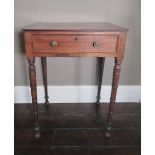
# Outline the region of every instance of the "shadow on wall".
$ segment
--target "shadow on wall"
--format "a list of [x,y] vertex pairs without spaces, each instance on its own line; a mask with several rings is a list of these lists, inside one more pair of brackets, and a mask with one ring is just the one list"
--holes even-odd
[[26,57],[25,53],[26,54],[25,50],[24,39],[24,35],[22,31],[20,32],[18,32],[17,37],[18,35],[19,43],[19,49],[21,50],[19,50],[22,56],[21,63],[22,66],[21,67],[23,71],[22,74],[25,74],[21,77],[25,79],[22,80],[24,80],[26,85],[29,85],[28,70],[28,65]]
[[[93,86],[95,83],[95,86],[98,82],[99,66],[98,62],[98,58],[96,57],[92,58],[86,57],[75,57],[75,62],[74,60],[75,64],[74,63],[75,67],[74,72],[75,85],[81,85],[82,81],[84,81],[85,72],[87,72],[87,68],[84,68],[84,66],[86,67],[87,65],[88,69],[87,80],[91,80],[93,82]],[[91,75],[90,69],[96,71],[92,74]],[[90,63],[90,58],[93,62],[93,63]],[[87,59],[86,61],[83,59]],[[87,63],[84,62],[88,61],[87,62]],[[95,61],[95,65],[94,62],[94,60]]]
[[25,50],[24,41],[24,36],[23,32],[19,32],[18,34],[19,42],[19,47],[22,54],[25,54]]

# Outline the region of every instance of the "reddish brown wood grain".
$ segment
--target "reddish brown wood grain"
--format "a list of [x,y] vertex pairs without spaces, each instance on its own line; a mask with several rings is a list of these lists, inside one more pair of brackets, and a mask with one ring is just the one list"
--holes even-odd
[[[47,57],[54,56],[72,56],[70,57],[76,56],[81,57],[79,56],[86,57],[119,57],[121,61],[122,60],[124,56],[124,51],[126,35],[127,30],[128,29],[108,23],[105,22],[101,23],[36,23],[31,25],[24,28],[23,29],[25,36],[25,41],[26,53],[27,57],[40,57],[49,56]],[[56,41],[58,42],[58,46],[56,48],[52,48],[50,45],[51,40],[52,41]],[[98,41],[100,45],[99,48],[94,48],[92,45],[94,41]],[[75,40],[76,36],[77,38],[76,42]]]
[[[126,36],[126,32],[109,32],[99,33],[86,32],[88,33],[81,32],[81,34],[78,32],[57,32],[53,31],[49,32],[34,31],[26,31],[24,32],[25,40],[25,45],[27,58],[32,58],[33,56],[38,57],[42,57],[46,56],[50,57],[55,56],[60,56],[66,57],[64,56],[69,56],[74,57],[72,56],[85,57],[119,57],[121,61],[124,57],[124,52]],[[57,47],[53,47],[49,44],[53,41],[57,41],[58,44]],[[93,46],[94,41],[99,43],[99,47],[95,48]]]
[[107,22],[103,22],[83,23],[85,22],[81,23],[49,23],[43,22],[45,23],[35,23],[28,26],[26,26],[22,29],[25,31],[52,31],[50,30],[59,31],[73,31],[71,30],[78,31],[88,31],[92,32],[97,31],[101,32],[106,31],[122,31],[120,32],[128,31],[128,29],[121,27]]
[[106,137],[110,137],[111,124],[112,120],[112,116],[114,109],[116,98],[117,91],[119,82],[121,67],[121,62],[120,60],[116,58],[115,61],[115,65],[113,71],[112,87],[110,100],[109,109],[108,113],[107,126],[105,134]]
[[31,90],[32,102],[32,106],[34,118],[34,126],[35,136],[37,139],[40,135],[40,131],[39,131],[40,129],[38,121],[38,113],[37,98],[37,91],[36,76],[36,71],[34,63],[35,63],[35,59],[34,58],[32,59],[28,59],[29,67],[29,72],[30,84]]
[[127,33],[125,32],[120,32],[119,35],[117,45],[117,57],[121,62],[123,60],[124,56],[125,49],[126,37]]
[[100,52],[100,54],[97,52],[95,52],[89,53],[89,51],[87,52],[80,52],[82,53],[78,52],[67,53],[65,52],[48,52],[44,51],[46,52],[36,52],[38,53],[34,52],[33,55],[35,57],[117,57],[117,53],[106,53]]
[[32,36],[31,32],[24,32],[24,36],[25,44],[26,55],[27,59],[32,59],[33,57],[33,53],[32,40]]
[[[35,132],[36,137],[39,137],[38,113],[37,106],[37,99],[36,78],[35,67],[34,63],[35,57],[42,57],[43,78],[45,90],[45,99],[48,104],[47,80],[46,57],[56,57],[58,56],[69,57],[112,57],[116,59],[113,73],[113,78],[111,96],[107,123],[108,123],[107,131],[108,131],[107,135],[110,136],[109,132],[111,127],[112,117],[112,113],[114,108],[119,80],[120,72],[120,66],[124,57],[125,45],[127,29],[108,23],[65,23],[39,23],[23,28],[25,43],[26,54],[29,64],[29,73],[32,98],[34,116],[35,124]],[[52,41],[56,42],[55,46],[51,45]],[[100,95],[100,91],[98,91],[98,99]],[[100,89],[101,79],[98,86]],[[103,75],[98,75],[101,77]],[[102,71],[99,73],[102,74]]]
[[[63,35],[32,35],[33,43],[33,49],[35,53],[43,52],[43,51],[47,53],[86,53],[84,52],[89,53],[95,52],[96,53],[104,52],[107,53],[114,53],[116,52],[117,36],[118,35],[79,35],[81,36],[74,34],[76,35],[65,35],[61,34]],[[50,45],[52,41],[56,41],[57,42],[57,46],[55,47],[53,47]],[[95,42],[99,43],[99,46],[95,48],[93,45],[94,41]]]

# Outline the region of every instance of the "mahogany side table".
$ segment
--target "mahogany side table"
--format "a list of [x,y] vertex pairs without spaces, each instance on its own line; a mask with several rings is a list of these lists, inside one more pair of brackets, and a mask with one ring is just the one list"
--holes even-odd
[[48,108],[49,104],[47,86],[47,70],[46,57],[97,57],[98,63],[98,86],[97,99],[96,104],[99,105],[100,101],[100,94],[102,81],[102,77],[104,66],[105,57],[113,57],[115,61],[114,70],[113,68],[112,87],[109,108],[107,123],[105,134],[106,137],[110,137],[111,123],[112,119],[112,115],[114,108],[119,80],[122,60],[123,60],[124,56],[125,45],[126,37],[128,29],[124,28],[108,23],[37,23],[23,28],[25,43],[26,55],[29,65],[29,74],[31,91],[32,99],[32,104],[34,116],[34,126],[35,136],[37,139],[40,135],[40,129],[38,121],[37,96],[36,72],[35,67],[35,57],[41,57],[42,68],[45,93],[45,104]]

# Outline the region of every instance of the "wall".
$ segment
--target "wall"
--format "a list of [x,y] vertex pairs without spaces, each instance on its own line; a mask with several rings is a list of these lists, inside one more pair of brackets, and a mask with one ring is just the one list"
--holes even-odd
[[[30,0],[32,1],[24,0],[15,0],[15,66],[15,86],[20,86],[29,85],[28,75],[27,62],[25,58],[25,53],[23,43],[23,37],[21,31],[22,27],[31,24],[35,22],[93,22],[106,21],[131,29],[128,33],[126,48],[125,58],[123,63],[122,68],[120,83],[122,85],[140,85],[140,64],[141,66],[140,57],[141,57],[140,48],[140,0],[74,0]],[[48,60],[48,81],[49,85],[95,85],[96,63],[96,58],[52,58]],[[107,85],[111,84],[112,69],[114,64],[112,59],[107,59],[105,65],[105,69],[103,83]],[[42,84],[41,72],[40,67],[40,62],[37,58],[36,64],[38,79],[37,78],[38,86]]]

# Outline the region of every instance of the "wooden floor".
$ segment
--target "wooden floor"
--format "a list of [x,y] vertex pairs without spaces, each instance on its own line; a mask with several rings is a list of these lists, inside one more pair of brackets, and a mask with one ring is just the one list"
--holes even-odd
[[122,103],[116,104],[115,111],[113,116],[112,133],[112,137],[109,139],[105,139],[104,134],[105,122],[108,109],[108,104],[100,104],[99,108],[96,107],[95,104],[80,104],[50,104],[49,109],[45,108],[43,104],[39,104],[39,117],[41,129],[41,136],[39,139],[35,139],[33,133],[33,116],[31,110],[31,104],[15,104],[15,155],[140,155],[141,136],[140,123],[140,104],[132,103]]

